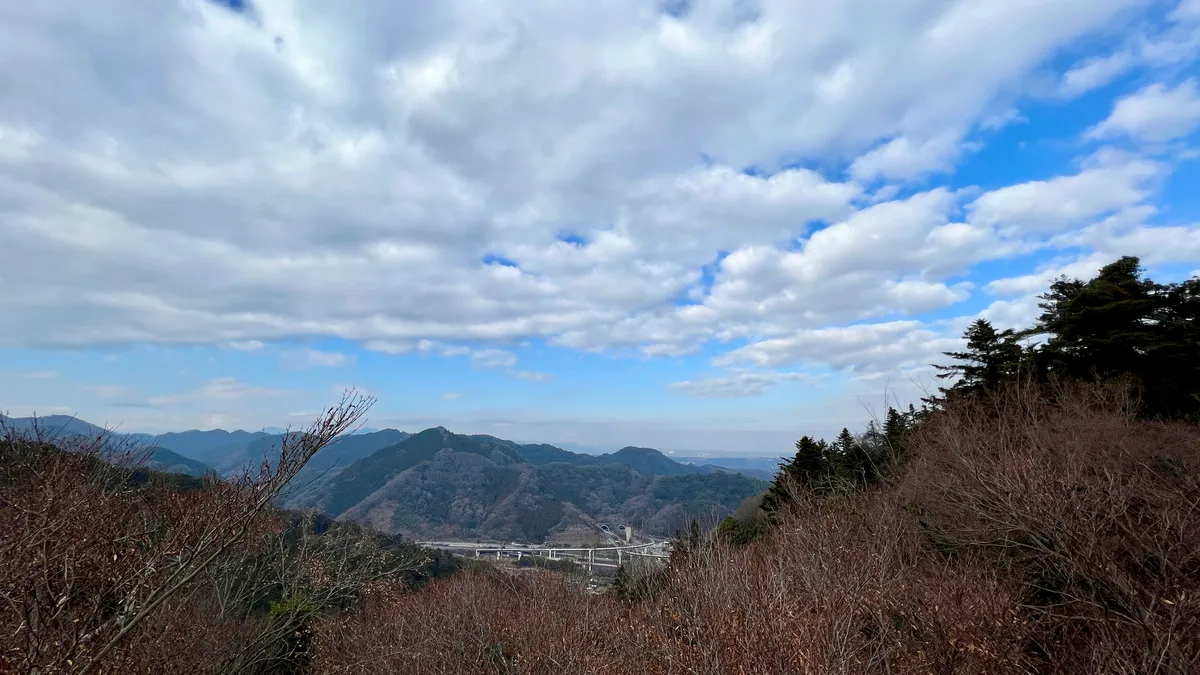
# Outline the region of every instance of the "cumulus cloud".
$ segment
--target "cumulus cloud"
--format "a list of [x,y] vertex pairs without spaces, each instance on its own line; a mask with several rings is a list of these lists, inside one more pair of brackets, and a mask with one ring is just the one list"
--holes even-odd
[[[706,311],[674,312],[676,300],[703,285],[701,269],[726,253],[756,245],[784,251],[820,222],[847,222],[860,189],[787,164],[793,161],[857,161],[859,176],[892,176],[944,166],[958,149],[950,129],[968,129],[994,100],[1073,38],[1099,27],[1139,0],[1069,0],[988,7],[971,2],[901,4],[872,0],[853,6],[765,2],[747,16],[731,0],[699,4],[680,18],[631,1],[582,6],[497,2],[482,10],[475,4],[364,2],[351,12],[340,6],[259,0],[251,17],[199,0],[82,6],[60,0],[12,5],[0,27],[0,60],[23,64],[0,75],[3,89],[22,93],[0,102],[5,153],[0,154],[0,232],[11,254],[0,309],[20,330],[3,333],[6,345],[77,345],[93,342],[257,342],[326,335],[396,347],[424,340],[485,342],[532,338],[588,347],[633,343],[682,350]],[[750,307],[752,293],[733,272],[721,293],[738,297],[729,324]],[[778,285],[767,285],[758,305],[795,305]],[[900,276],[868,275],[878,287],[865,296],[883,298]],[[857,285],[848,276],[815,297]],[[985,36],[1014,36],[999,52]]]
[[1085,135],[1092,139],[1104,139],[1121,136],[1127,136],[1150,142],[1164,142],[1187,136],[1200,125],[1200,86],[1195,78],[1190,78],[1173,87],[1160,83],[1155,83],[1117,101],[1109,117],[1090,129]]
[[[895,138],[859,157],[850,165],[849,172],[856,180],[867,181],[879,177],[890,179],[912,179],[931,173],[952,171],[955,161],[965,148],[962,143],[962,132],[944,131],[929,138],[916,139],[906,136]],[[996,124],[989,119],[989,123]]]
[[[846,3],[759,2],[749,14],[740,0],[700,2],[678,17],[636,0],[593,3],[363,1],[354,5],[256,0],[252,16],[202,0],[90,3],[51,0],[0,9],[0,62],[23,64],[0,72],[0,117],[0,239],[6,243],[0,311],[14,329],[0,333],[0,347],[68,347],[142,342],[220,345],[249,353],[286,341],[336,336],[382,354],[455,358],[518,380],[544,383],[553,375],[529,369],[515,345],[527,340],[579,350],[622,350],[657,357],[686,355],[716,342],[718,367],[755,369],[674,383],[675,392],[704,397],[750,396],[794,376],[777,370],[799,363],[851,372],[864,380],[908,372],[956,345],[962,323],[920,320],[929,311],[952,313],[978,289],[962,278],[978,263],[1054,247],[1084,247],[1105,255],[1118,249],[1192,251],[1195,227],[1096,224],[1110,215],[1144,209],[1168,166],[1140,157],[1101,150],[1068,175],[979,191],[911,188],[913,182],[952,169],[977,146],[963,140],[1018,119],[1021,89],[1073,40],[1105,26],[1145,0],[1018,2],[858,0]],[[1183,24],[1075,66],[1061,80],[1069,95],[1092,89],[1137,66],[1186,63],[1196,42]],[[1118,103],[1096,136],[1177,137],[1185,124],[1149,99],[1195,95],[1191,79],[1171,89],[1148,89]],[[225,378],[149,401],[233,424],[249,402],[286,394]],[[998,298],[987,311],[998,318],[1028,316],[1027,293],[1040,278],[979,284]],[[334,367],[352,360],[340,352],[292,350],[277,356],[294,367]],[[1182,23],[1194,4],[1183,3],[1172,16]]]
[[1077,174],[1018,184],[986,192],[967,206],[969,223],[1002,230],[1010,234],[1047,233],[1062,230],[1085,223],[1089,220],[1139,204],[1152,194],[1155,180],[1165,175],[1167,169],[1159,163],[1143,158],[1104,150],[1090,157]]

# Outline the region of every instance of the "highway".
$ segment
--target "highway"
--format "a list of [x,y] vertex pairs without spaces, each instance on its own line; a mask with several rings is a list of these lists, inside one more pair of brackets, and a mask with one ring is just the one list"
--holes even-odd
[[417,543],[424,546],[450,551],[465,556],[521,559],[526,556],[534,556],[552,560],[569,560],[588,568],[616,568],[626,561],[636,558],[652,559],[665,562],[669,557],[671,543],[663,541],[637,544],[597,547],[579,547],[553,546],[545,544],[533,545],[451,541],[426,541]]

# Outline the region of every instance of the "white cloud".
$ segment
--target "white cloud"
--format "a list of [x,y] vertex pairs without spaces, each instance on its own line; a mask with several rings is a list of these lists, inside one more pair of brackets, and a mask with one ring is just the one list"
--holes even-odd
[[851,164],[849,172],[856,180],[868,181],[877,177],[906,180],[921,177],[930,173],[945,173],[953,170],[955,161],[964,150],[961,133],[949,129],[929,138],[915,140],[907,135],[895,138],[859,157]]
[[1181,0],[1170,15],[1173,20],[1183,22],[1200,22],[1200,0]]
[[1165,167],[1153,161],[1105,150],[1090,157],[1079,173],[1005,187],[983,194],[968,206],[968,222],[987,227],[994,227],[1011,234],[1054,232],[1076,226],[1094,218],[1139,204],[1151,195],[1155,179],[1165,175]]
[[449,401],[456,400],[462,398],[463,394],[460,392],[445,392],[439,397],[443,400]]
[[257,340],[246,340],[242,341],[235,341],[229,342],[227,346],[232,349],[239,351],[250,352],[254,352],[261,351],[265,346],[264,342]]
[[[6,346],[135,342],[238,343],[331,335],[393,350],[422,341],[481,344],[535,338],[586,348],[633,344],[666,351],[685,350],[698,339],[845,319],[853,304],[829,299],[848,291],[867,314],[879,313],[894,283],[940,283],[936,225],[878,233],[860,263],[846,257],[831,236],[856,226],[851,205],[861,188],[784,164],[858,161],[860,176],[938,170],[957,149],[946,129],[969,129],[1057,50],[1142,0],[1071,0],[993,4],[863,1],[850,5],[762,2],[753,18],[732,20],[733,0],[700,4],[682,21],[633,0],[593,5],[363,2],[352,12],[339,5],[259,0],[253,22],[212,3],[185,1],[95,5],[53,1],[13,5],[0,26],[0,61],[23,64],[0,74],[0,87],[22,94],[0,100],[0,124],[11,151],[0,155],[0,234],[10,253],[0,311],[19,328],[0,337]],[[698,309],[675,310],[676,299],[702,286],[702,269],[724,252],[760,257],[758,271],[722,267],[717,299],[701,294]],[[947,257],[959,268],[979,256],[987,231],[958,229],[966,238]],[[902,240],[923,247],[875,271],[885,245]],[[817,221],[840,223],[817,234],[799,255],[786,250]],[[817,268],[839,271],[825,279],[795,283]],[[506,257],[518,267],[480,262],[488,255]],[[987,37],[1012,35],[1001,51]],[[558,241],[564,229],[584,243]],[[743,175],[750,165],[771,177]]]
[[471,353],[470,358],[473,364],[480,367],[502,369],[514,367],[518,361],[518,357],[514,353],[498,349],[483,349]]
[[857,374],[888,373],[914,366],[921,367],[933,361],[943,351],[958,346],[959,340],[955,334],[948,332],[953,326],[936,329],[917,321],[897,321],[798,331],[791,335],[751,343],[714,360],[714,365],[729,366],[748,363],[761,367],[779,367],[799,363],[827,366],[838,370],[851,369]]
[[509,375],[517,379],[532,382],[546,382],[554,378],[552,374],[537,371],[521,370],[508,371]]
[[281,354],[281,361],[285,367],[300,370],[317,367],[324,368],[341,367],[354,363],[355,357],[339,352],[324,351],[310,348],[286,351]]
[[1092,57],[1074,66],[1063,75],[1059,90],[1061,96],[1069,98],[1106,85],[1133,68],[1136,64],[1136,59],[1132,51],[1117,51],[1105,56]]
[[38,380],[48,380],[58,377],[58,372],[53,370],[36,370],[34,371],[21,371],[2,373],[6,378]]
[[731,398],[757,396],[763,394],[771,386],[783,381],[794,381],[808,379],[805,374],[799,373],[740,372],[727,375],[696,380],[690,380],[669,384],[671,390],[693,396],[713,398]]
[[261,397],[288,396],[294,393],[288,390],[255,386],[239,381],[232,377],[218,377],[192,390],[166,395],[153,397],[148,400],[149,405],[158,407],[175,406],[194,403],[209,404],[250,399]]
[[89,385],[84,389],[102,399],[116,399],[124,397],[129,394],[129,389],[123,385],[111,384],[106,385]]
[[1128,136],[1147,142],[1164,142],[1187,136],[1200,125],[1200,87],[1194,77],[1171,88],[1161,83],[1152,84],[1133,94],[1117,100],[1109,117],[1086,132],[1086,138],[1103,139],[1121,136]]

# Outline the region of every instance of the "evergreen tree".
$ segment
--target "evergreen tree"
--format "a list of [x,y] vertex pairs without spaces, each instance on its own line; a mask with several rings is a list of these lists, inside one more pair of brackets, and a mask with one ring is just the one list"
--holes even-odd
[[1049,292],[1042,295],[1039,306],[1043,311],[1032,331],[1050,335],[1042,352],[1051,369],[1072,377],[1108,379],[1127,374],[1139,375],[1144,372],[1146,348],[1154,344],[1159,327],[1153,319],[1164,307],[1162,288],[1152,281],[1142,278],[1142,268],[1137,258],[1127,256],[1102,268],[1096,278],[1086,283],[1078,280],[1060,279],[1053,283]]
[[963,335],[967,341],[966,352],[944,352],[944,354],[958,362],[950,365],[934,365],[935,369],[942,371],[936,376],[942,379],[958,377],[958,381],[949,389],[943,388],[939,390],[944,394],[951,392],[966,394],[993,390],[1005,379],[1017,373],[1023,361],[1024,351],[1019,343],[1017,334],[1011,330],[998,331],[987,319],[976,319]]
[[834,444],[838,461],[838,477],[848,480],[856,484],[866,484],[874,474],[872,460],[863,446],[845,426],[836,439]]
[[793,486],[818,490],[824,487],[828,480],[831,469],[831,453],[829,445],[823,440],[818,440],[806,435],[795,443],[796,452],[792,459],[782,465],[762,501],[762,509],[768,513],[772,513],[790,500]]
[[1195,416],[1200,408],[1200,277],[1182,283],[1162,285],[1145,278],[1138,258],[1126,256],[1102,268],[1096,278],[1087,282],[1060,277],[1042,297],[1042,315],[1030,332],[1049,336],[1038,355],[1043,371],[1067,377],[1102,381],[1130,377],[1142,396],[1144,412],[1153,416]]
[[916,416],[916,411],[910,403],[908,416],[889,406],[885,417],[883,434],[889,455],[894,458],[903,454],[910,426],[910,420]]

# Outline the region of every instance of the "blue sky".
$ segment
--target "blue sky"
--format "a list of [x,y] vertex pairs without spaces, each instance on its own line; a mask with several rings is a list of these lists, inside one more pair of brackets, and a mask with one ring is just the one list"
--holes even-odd
[[1060,0],[1032,3],[973,0],[856,0],[840,3],[620,0],[598,6],[497,0],[483,9],[472,3],[169,0],[82,5],[61,0],[0,9],[0,62],[23,65],[0,73],[0,326],[0,409],[14,415],[67,413],[133,431],[301,425],[351,385],[379,398],[368,424],[414,430],[430,426],[610,449],[636,443],[678,452],[779,455],[801,434],[831,435],[937,386],[928,369],[978,315],[1005,326],[1027,325],[1036,315],[1036,296],[1059,274],[1086,277],[1119,255],[1139,255],[1156,280],[1177,280],[1200,272],[1200,0]]

